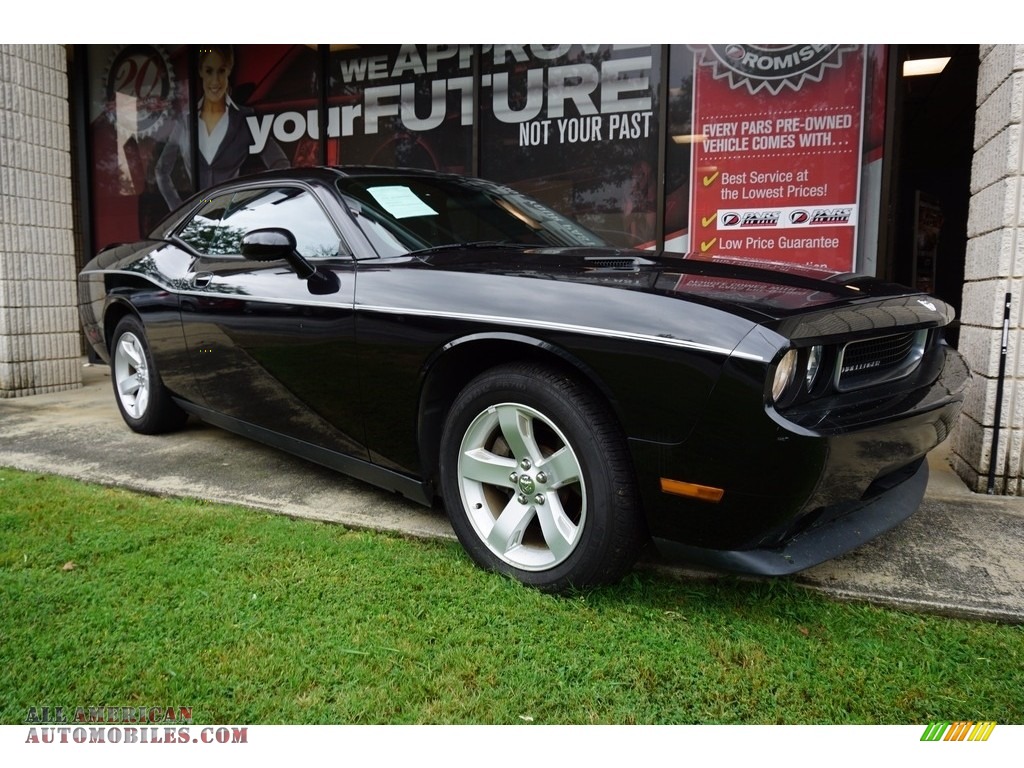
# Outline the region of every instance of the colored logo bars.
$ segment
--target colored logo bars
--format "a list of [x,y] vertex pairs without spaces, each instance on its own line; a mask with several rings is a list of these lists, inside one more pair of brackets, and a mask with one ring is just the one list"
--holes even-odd
[[989,721],[984,722],[960,721],[955,722],[945,721],[934,721],[929,723],[921,737],[921,741],[987,741],[995,727],[997,722]]

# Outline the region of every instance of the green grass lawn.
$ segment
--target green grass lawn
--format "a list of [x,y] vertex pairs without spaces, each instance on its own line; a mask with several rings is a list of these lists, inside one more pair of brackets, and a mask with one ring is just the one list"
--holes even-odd
[[545,595],[476,568],[453,543],[416,541],[189,500],[163,499],[0,468],[0,724],[23,723],[31,706],[192,706],[197,723],[924,723],[941,718],[1024,723],[1024,628],[919,615],[830,600],[787,582],[685,581],[637,571],[618,586],[568,598]]

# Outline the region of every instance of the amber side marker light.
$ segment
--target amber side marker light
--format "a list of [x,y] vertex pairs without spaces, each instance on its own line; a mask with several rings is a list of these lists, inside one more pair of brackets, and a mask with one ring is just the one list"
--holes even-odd
[[666,478],[660,478],[661,492],[693,498],[709,502],[716,503],[720,501],[724,495],[724,489],[679,481]]

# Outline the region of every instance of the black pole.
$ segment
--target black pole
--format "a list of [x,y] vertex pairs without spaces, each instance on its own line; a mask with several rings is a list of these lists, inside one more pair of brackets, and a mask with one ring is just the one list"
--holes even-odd
[[994,494],[995,475],[998,447],[1006,364],[1008,348],[1009,326],[1011,303],[1011,295],[1008,291],[1005,296],[1000,358],[997,385],[993,434],[989,468],[987,492],[990,495]]
[[670,88],[669,56],[670,48],[668,44],[653,47],[659,51],[659,67],[661,76],[658,88],[658,123],[660,127],[660,139],[658,143],[658,155],[656,163],[656,213],[655,250],[660,251],[665,249],[666,229],[665,216],[666,212],[667,166],[667,142],[671,140],[669,128],[669,110]]
[[89,56],[90,46],[76,43],[72,47],[72,60],[70,68],[69,103],[74,134],[73,158],[75,172],[71,177],[78,188],[73,200],[78,203],[77,231],[80,237],[76,266],[79,270],[105,243],[93,243],[94,204],[91,193],[92,170],[96,167],[93,158],[93,148],[88,136],[89,106],[89,79],[95,74],[89,69],[90,61]]

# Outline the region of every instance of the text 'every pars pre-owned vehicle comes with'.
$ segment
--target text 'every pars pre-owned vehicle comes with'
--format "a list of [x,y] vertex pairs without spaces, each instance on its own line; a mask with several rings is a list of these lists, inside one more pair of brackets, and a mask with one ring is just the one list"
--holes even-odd
[[440,495],[461,542],[475,562],[551,592],[615,581],[630,568],[651,539],[667,555],[742,573],[792,573],[854,548],[909,516],[920,503],[927,480],[926,453],[945,438],[958,415],[969,374],[959,355],[942,341],[952,310],[935,298],[862,276],[777,271],[613,249],[582,227],[508,188],[480,180],[382,168],[318,168],[267,173],[208,189],[167,218],[145,241],[108,248],[91,260],[80,275],[81,314],[88,340],[111,366],[117,405],[131,429],[152,434],[180,428],[189,414],[430,505]]

